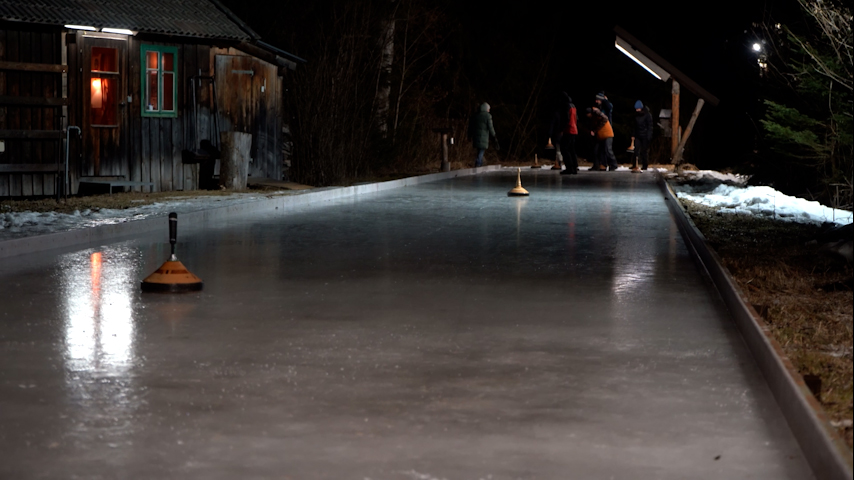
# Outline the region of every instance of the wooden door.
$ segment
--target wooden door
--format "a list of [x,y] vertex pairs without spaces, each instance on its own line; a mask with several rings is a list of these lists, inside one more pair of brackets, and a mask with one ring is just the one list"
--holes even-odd
[[96,38],[84,36],[82,66],[82,120],[83,150],[81,170],[82,176],[119,176],[126,175],[127,166],[121,148],[122,127],[126,124],[127,106],[126,82],[127,60],[127,40],[119,39]]
[[235,131],[252,134],[251,161],[248,171],[251,177],[280,179],[281,175],[281,162],[278,148],[279,128],[277,103],[279,99],[277,70],[275,66],[253,57],[243,56],[217,55],[215,69],[218,108],[223,125],[219,126],[221,131]]

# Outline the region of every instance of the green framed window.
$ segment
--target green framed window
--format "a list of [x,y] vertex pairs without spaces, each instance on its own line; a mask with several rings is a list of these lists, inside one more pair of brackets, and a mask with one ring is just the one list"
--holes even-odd
[[178,52],[177,47],[141,44],[141,59],[142,89],[141,93],[142,105],[141,114],[145,117],[177,117],[177,60]]

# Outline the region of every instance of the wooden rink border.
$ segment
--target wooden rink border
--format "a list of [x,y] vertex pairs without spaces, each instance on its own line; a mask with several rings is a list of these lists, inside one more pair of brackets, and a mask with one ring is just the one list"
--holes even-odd
[[777,340],[772,336],[769,326],[752,306],[716,253],[708,244],[705,238],[687,214],[663,175],[658,172],[658,181],[669,209],[676,222],[689,250],[712,280],[744,338],[787,422],[817,479],[822,480],[851,480],[854,475],[854,458],[846,443],[837,433],[817,399],[813,395]]
[[[191,225],[195,222],[204,222],[233,215],[268,211],[285,210],[331,200],[410,186],[453,178],[501,170],[500,164],[482,167],[457,170],[404,178],[395,180],[344,187],[302,191],[297,194],[279,196],[203,210],[180,213],[181,225]],[[0,241],[0,259],[61,248],[87,245],[150,232],[161,228],[165,232],[168,227],[168,210],[155,216],[144,219],[75,229],[66,231]]]

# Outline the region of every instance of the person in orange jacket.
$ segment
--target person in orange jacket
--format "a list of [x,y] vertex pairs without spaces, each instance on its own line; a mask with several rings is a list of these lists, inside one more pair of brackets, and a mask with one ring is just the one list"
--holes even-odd
[[617,161],[613,151],[613,141],[614,135],[612,127],[606,115],[596,107],[592,107],[586,109],[586,115],[591,125],[590,132],[596,139],[594,151],[593,167],[589,170],[598,171],[602,171],[606,170],[605,163],[607,163],[607,170],[614,171],[618,168]]

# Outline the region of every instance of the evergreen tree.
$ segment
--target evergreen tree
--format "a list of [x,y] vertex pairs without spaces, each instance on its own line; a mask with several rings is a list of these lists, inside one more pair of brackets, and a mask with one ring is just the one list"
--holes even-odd
[[[825,1],[797,0],[810,23],[797,29],[781,24],[765,25],[765,32],[775,49],[768,65],[768,77],[776,86],[784,88],[771,89],[773,99],[765,99],[765,116],[761,121],[765,144],[773,155],[766,157],[765,167],[774,169],[772,176],[783,187],[795,193],[811,192],[822,200],[850,208],[852,192],[852,160],[854,156],[854,129],[852,122],[852,18],[850,9]],[[842,185],[843,199],[836,194],[838,185]]]

